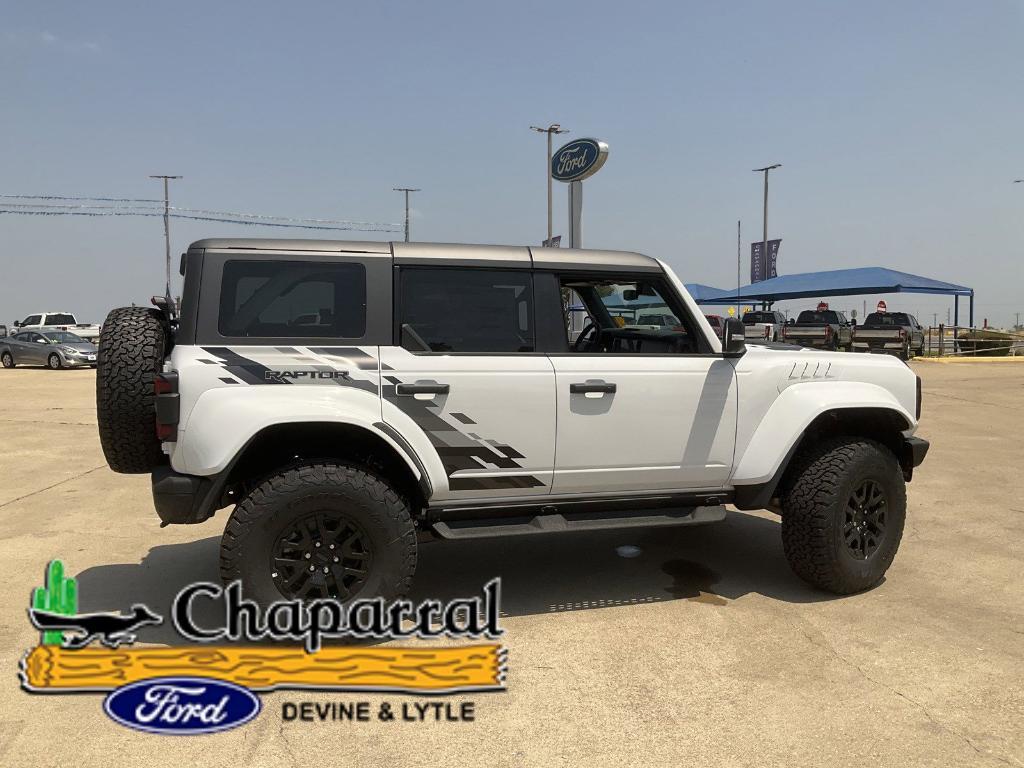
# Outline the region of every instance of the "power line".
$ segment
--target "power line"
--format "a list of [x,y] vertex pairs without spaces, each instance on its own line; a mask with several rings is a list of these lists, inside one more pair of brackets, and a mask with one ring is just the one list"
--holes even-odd
[[[359,226],[333,226],[310,224],[297,224],[266,221],[253,221],[212,216],[192,215],[172,212],[168,214],[170,218],[223,223],[251,226],[338,231],[369,231],[392,232],[400,231],[401,224],[386,224]],[[7,210],[0,203],[0,214],[47,216],[77,216],[94,217],[115,216],[162,217],[162,213],[157,211],[149,212],[124,210],[98,211],[49,211]]]

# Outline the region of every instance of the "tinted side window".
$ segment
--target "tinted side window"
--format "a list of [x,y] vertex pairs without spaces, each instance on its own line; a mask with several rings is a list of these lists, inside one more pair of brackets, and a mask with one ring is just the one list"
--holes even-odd
[[46,316],[45,324],[50,325],[68,325],[75,324],[75,318],[69,314],[63,313],[61,314],[51,314]]
[[33,315],[27,317],[22,324],[31,326],[32,325],[39,325],[41,317],[40,315]]
[[401,345],[411,351],[498,353],[531,352],[535,350],[532,277],[527,271],[474,269],[405,268],[401,271],[399,322]]
[[222,275],[218,328],[223,337],[305,337],[352,338],[364,336],[366,320],[366,284],[365,267],[351,263],[248,261],[226,261]]

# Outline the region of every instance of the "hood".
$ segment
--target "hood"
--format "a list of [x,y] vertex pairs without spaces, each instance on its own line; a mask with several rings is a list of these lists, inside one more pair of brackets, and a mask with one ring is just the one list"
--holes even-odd
[[96,345],[86,342],[58,342],[57,346],[64,347],[87,353],[95,353],[97,349]]

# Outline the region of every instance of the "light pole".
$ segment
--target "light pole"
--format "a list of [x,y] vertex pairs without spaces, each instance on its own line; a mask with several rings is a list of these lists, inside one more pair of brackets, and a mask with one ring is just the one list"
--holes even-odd
[[415,188],[393,188],[393,191],[399,191],[404,193],[405,199],[405,213],[404,236],[405,243],[410,241],[410,226],[409,203],[409,194],[412,192],[416,192],[421,191],[421,189]]
[[770,171],[781,167],[781,164],[774,164],[769,166],[757,169],[753,169],[753,172],[764,173],[763,222],[762,259],[767,266],[767,251],[768,229],[767,219],[768,205],[768,175]]
[[530,126],[530,129],[537,132],[547,134],[546,176],[547,182],[547,245],[550,245],[552,238],[552,177],[551,172],[552,150],[552,134],[568,133],[568,129],[562,129],[559,124],[551,124],[548,128],[543,128],[535,126]]
[[169,175],[150,175],[149,178],[159,179],[163,179],[164,197],[164,210],[163,219],[165,232],[166,282],[166,298],[171,302],[171,266],[169,236],[169,197],[168,184],[169,180],[174,180],[181,179],[183,176]]

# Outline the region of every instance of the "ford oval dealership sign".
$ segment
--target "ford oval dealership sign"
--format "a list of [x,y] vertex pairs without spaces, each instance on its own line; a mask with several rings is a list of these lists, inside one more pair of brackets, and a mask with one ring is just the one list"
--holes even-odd
[[601,168],[607,159],[608,147],[606,143],[591,138],[581,138],[568,143],[553,153],[551,170],[552,178],[566,183],[580,181],[593,175]]

